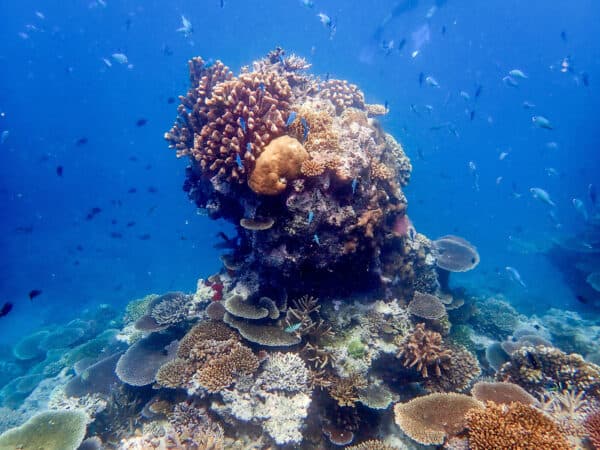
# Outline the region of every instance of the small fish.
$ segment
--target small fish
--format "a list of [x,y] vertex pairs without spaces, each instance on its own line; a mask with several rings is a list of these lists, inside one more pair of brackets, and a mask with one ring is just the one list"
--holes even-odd
[[141,127],[147,124],[148,120],[145,118],[141,118],[136,121],[136,125],[137,127]]
[[115,239],[119,239],[123,237],[122,233],[116,232],[111,232],[110,235],[111,238]]
[[304,6],[308,8],[313,8],[314,6],[314,2],[311,0],[300,0],[300,3]]
[[428,76],[425,78],[425,82],[426,84],[435,88],[439,88],[440,87],[438,82],[432,76]]
[[352,194],[354,195],[356,191],[358,184],[358,179],[356,178],[355,177],[352,181],[351,188],[352,186]]
[[132,194],[137,192],[137,189],[134,187],[130,188],[127,192],[127,193]]
[[444,24],[441,29],[441,34],[444,35],[445,35],[446,31],[446,27]]
[[499,154],[499,158],[497,158],[501,161],[505,159],[509,154],[509,152],[504,151]]
[[515,268],[510,266],[506,266],[505,269],[508,273],[511,278],[514,281],[518,282],[522,287],[526,287],[526,285],[523,281],[519,273]]
[[57,176],[62,177],[63,175],[63,166],[60,166],[60,165],[56,167],[56,172]]
[[310,131],[310,128],[305,118],[303,116],[301,119],[301,123],[303,127],[303,143],[306,142],[307,139]]
[[183,15],[181,15],[181,20],[182,26],[175,31],[182,33],[186,38],[187,38],[191,36],[193,32],[193,27],[191,22]]
[[42,294],[42,291],[37,289],[34,289],[29,292],[28,296],[31,302],[34,298],[35,298]]
[[531,195],[536,199],[550,206],[555,207],[556,205],[552,200],[548,192],[541,188],[537,187],[531,187],[530,190]]
[[560,34],[560,36],[563,42],[567,42],[567,35],[565,30],[562,30]]
[[135,226],[136,222],[134,221],[129,221],[131,222],[127,222],[126,227],[129,227],[127,228]]
[[313,240],[316,244],[320,246],[321,244],[320,245],[320,240],[317,234],[314,234],[313,236]]
[[581,200],[577,198],[572,198],[572,203],[576,211],[583,217],[584,221],[588,222],[588,214],[585,206],[582,200]]
[[150,240],[151,236],[152,235],[145,233],[147,234],[143,234],[139,236],[139,239],[142,240]]
[[419,85],[422,86],[425,78],[425,76],[423,72],[420,72],[419,75],[419,79],[418,77],[419,83]]
[[0,144],[4,144],[8,138],[10,133],[8,130],[3,130],[0,136]]
[[321,12],[317,14],[317,16],[322,24],[327,27],[329,27],[331,23],[332,22],[330,17],[326,14]]
[[547,175],[552,177],[553,176],[558,176],[559,173],[558,172],[555,168],[551,167],[546,167],[545,170]]
[[158,192],[158,189],[157,188],[153,186],[149,186],[147,189],[148,194],[149,193],[153,193],[153,194]]
[[75,145],[78,146],[82,146],[87,144],[88,142],[88,138],[86,137],[82,137],[77,140],[76,139]]
[[246,145],[246,151],[247,155],[249,152],[251,155],[252,151],[252,145],[249,141]]
[[384,108],[387,114],[388,111],[389,113],[389,104],[388,100],[385,100],[384,104]]
[[474,94],[474,97],[477,98],[481,95],[483,87],[481,86],[483,85],[478,85]]
[[264,95],[265,91],[265,86],[264,82],[260,82],[258,88],[259,86],[259,89]]
[[598,197],[596,188],[594,184],[589,184],[588,187],[588,195],[591,202],[594,207],[596,207],[597,203],[597,199]]
[[432,105],[427,104],[425,105],[424,106],[425,110],[430,114],[432,114],[433,110],[434,109]]
[[469,101],[470,99],[470,95],[466,92],[461,90],[459,93],[459,94],[465,101]]
[[502,78],[502,80],[504,83],[506,85],[510,87],[516,87],[518,86],[518,82],[513,78],[509,76],[506,76]]
[[553,127],[549,120],[543,116],[533,116],[532,118],[532,122],[536,127],[547,129],[552,131]]
[[13,304],[9,302],[5,302],[0,310],[0,317],[4,317],[8,315],[13,308]]
[[475,117],[476,112],[474,111],[476,110],[471,110],[469,113],[470,122],[471,121],[473,121]]
[[107,58],[102,58],[102,60],[106,66],[110,68],[111,66],[112,68],[112,64],[111,61]]
[[589,300],[585,297],[581,295],[576,295],[576,298],[580,303],[587,304],[589,303]]
[[294,122],[297,116],[297,113],[294,111],[292,111],[288,117],[288,118],[285,125],[288,127]]
[[244,133],[246,133],[247,129],[246,124],[246,122],[243,117],[240,117],[239,120],[239,124],[241,127]]
[[123,53],[114,53],[110,56],[117,62],[123,65],[128,64],[128,57]]
[[522,107],[525,109],[531,109],[535,107],[536,105],[528,101],[524,101],[522,104]]
[[173,97],[168,97],[167,99],[167,103],[170,104],[174,104],[175,102],[175,98]]
[[43,20],[45,19],[45,15],[41,12],[39,11],[35,11],[35,14],[39,19]]
[[496,185],[498,185],[502,182],[503,178],[502,176],[498,176],[495,181]]
[[220,0],[220,8],[223,9],[225,5],[225,4],[224,0]]
[[514,69],[510,71],[509,72],[509,76],[516,79],[527,79],[528,77],[522,70],[518,69]]
[[312,210],[308,212],[308,224],[310,225],[312,222],[314,218],[314,213]]
[[398,47],[398,52],[399,52],[403,49],[406,44],[407,40],[404,38],[398,43],[397,49]]
[[244,167],[243,163],[239,154],[236,154],[236,158],[235,158],[237,166],[239,170],[243,170],[244,168]]
[[589,74],[586,72],[582,72],[581,75],[581,80],[583,84],[585,87],[589,87]]
[[284,329],[284,332],[289,333],[293,333],[299,329],[303,323],[299,322],[288,326]]

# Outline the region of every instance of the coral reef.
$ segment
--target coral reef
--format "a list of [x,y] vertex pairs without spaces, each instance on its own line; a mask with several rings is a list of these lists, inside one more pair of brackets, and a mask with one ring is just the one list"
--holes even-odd
[[537,403],[536,399],[521,387],[517,384],[505,382],[494,382],[478,381],[473,387],[471,391],[472,396],[483,403],[491,401],[497,404],[509,404],[513,402],[518,402],[527,405],[532,405]]
[[519,402],[514,402],[507,405],[499,405],[492,402],[488,402],[485,409],[475,409],[467,412],[468,439],[470,448],[474,450],[487,450],[491,449],[506,450],[518,448],[531,450],[546,449],[566,450],[571,448],[557,424],[542,413],[529,405],[525,405]]
[[[180,157],[188,157],[190,162],[184,187],[190,198],[212,218],[224,218],[236,226],[237,238],[226,260],[235,261],[235,273],[254,277],[243,280],[249,291],[244,300],[253,303],[275,290],[293,297],[303,293],[293,287],[300,286],[319,295],[333,292],[342,286],[347,290],[380,288],[408,292],[417,287],[425,293],[435,289],[436,279],[432,246],[425,237],[398,236],[391,232],[395,219],[405,215],[407,202],[401,188],[408,182],[411,166],[401,146],[369,116],[385,112],[385,108],[366,104],[363,93],[355,86],[341,80],[319,81],[306,72],[309,66],[301,57],[289,56],[279,49],[235,76],[221,61],[208,64],[199,57],[189,61],[191,87],[186,96],[181,97],[177,121],[165,137]],[[246,337],[258,332],[237,319],[226,316],[226,320]],[[395,282],[397,269],[405,267]]]

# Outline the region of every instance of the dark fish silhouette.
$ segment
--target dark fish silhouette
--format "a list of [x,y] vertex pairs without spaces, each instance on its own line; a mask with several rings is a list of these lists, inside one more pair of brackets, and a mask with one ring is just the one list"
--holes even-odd
[[482,91],[482,85],[478,85],[474,94],[474,97],[477,98],[481,95]]
[[128,193],[132,194],[137,192],[137,189],[133,187],[129,189],[128,192]]
[[469,114],[469,117],[471,121],[473,121],[475,117],[476,112],[474,111],[476,110],[471,110]]
[[88,138],[86,137],[80,137],[75,143],[76,146],[82,146],[87,144],[88,142]]
[[170,104],[176,103],[175,102],[175,98],[173,97],[168,97],[167,99],[167,103]]
[[406,44],[406,42],[407,42],[405,38],[404,38],[399,42],[398,47],[398,52],[399,52],[403,49]]
[[84,250],[83,246],[79,244],[76,246],[76,250],[81,252],[82,251]]
[[62,177],[63,173],[63,166],[60,166],[60,165],[56,167],[56,174],[60,177]]
[[145,118],[141,118],[136,121],[136,125],[137,127],[141,127],[147,124],[148,120]]
[[135,156],[130,156],[129,159],[129,161],[136,162],[138,161],[138,158]]
[[594,207],[596,207],[597,203],[597,192],[596,188],[594,184],[589,184],[588,187],[588,194],[591,202]]
[[102,211],[101,208],[97,207],[93,207],[88,213],[86,216],[86,220],[91,220],[98,214]]
[[127,223],[126,226],[127,227],[133,227],[136,223],[135,221],[131,221]]
[[566,32],[564,29],[562,32],[561,30],[560,36],[563,41],[563,42],[567,42],[567,37]]
[[588,87],[589,85],[589,74],[586,72],[582,72],[581,74],[581,78],[583,83],[585,87]]
[[441,34],[444,35],[445,35],[446,31],[446,26],[444,26],[446,25],[442,26],[441,30]]
[[35,290],[31,290],[28,295],[30,300],[31,301],[35,298],[42,294],[42,292],[41,290],[33,289]]
[[584,304],[588,304],[589,302],[587,298],[581,295],[577,295],[576,298],[580,303]]
[[111,232],[110,235],[111,238],[116,239],[121,239],[123,237],[122,233],[116,232]]
[[418,77],[419,83],[419,85],[422,86],[423,84],[424,79],[425,77],[423,72],[420,72],[419,75],[419,79]]
[[9,302],[5,302],[0,310],[0,317],[4,317],[10,313],[10,312],[13,308],[13,304]]
[[14,229],[14,230],[16,233],[25,234],[31,234],[33,231],[33,226],[19,226]]
[[141,240],[149,240],[151,239],[151,235],[149,234],[142,234],[144,235],[140,235],[139,238]]
[[115,219],[112,219],[111,222],[112,225],[115,225],[119,222]]
[[149,186],[147,189],[148,192],[151,193],[156,193],[158,192],[157,188],[153,186]]

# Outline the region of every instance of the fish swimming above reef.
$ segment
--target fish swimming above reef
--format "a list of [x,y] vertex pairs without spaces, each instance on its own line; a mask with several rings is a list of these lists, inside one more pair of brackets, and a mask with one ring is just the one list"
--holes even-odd
[[528,77],[522,70],[518,69],[514,69],[510,71],[509,72],[509,76],[513,78],[514,79],[527,79]]
[[0,144],[4,144],[8,138],[10,133],[9,132],[8,130],[3,130],[0,136]]
[[531,187],[530,190],[531,195],[536,199],[550,206],[555,207],[556,205],[552,200],[548,192],[541,188],[537,187]]
[[9,302],[5,302],[0,310],[0,317],[4,317],[10,313],[13,308],[13,304]]
[[502,78],[502,80],[504,83],[506,85],[510,87],[516,87],[519,85],[518,83],[513,77],[509,76],[506,76]]
[[506,266],[505,269],[509,276],[512,280],[518,283],[523,287],[526,287],[526,285],[523,281],[519,273],[515,268],[510,266]]
[[181,20],[182,26],[175,31],[182,33],[186,38],[190,38],[193,33],[193,26],[191,22],[183,15],[181,15]]
[[427,76],[425,79],[425,83],[430,86],[437,88],[441,87],[440,86],[438,82],[431,76]]
[[29,292],[28,296],[31,302],[35,298],[42,294],[42,291],[38,289],[34,289]]
[[336,31],[336,26],[335,22],[331,19],[331,17],[326,14],[322,12],[321,12],[317,14],[317,16],[322,24],[329,30],[329,39],[333,39],[334,36]]
[[590,183],[588,186],[588,195],[591,202],[594,208],[597,206],[597,191],[595,185]]
[[536,127],[547,129],[552,131],[553,127],[549,120],[543,116],[539,116],[537,115],[532,117],[532,122]]
[[122,64],[124,65],[129,63],[127,55],[123,53],[117,52],[118,53],[113,53],[111,56],[114,60],[120,64]]

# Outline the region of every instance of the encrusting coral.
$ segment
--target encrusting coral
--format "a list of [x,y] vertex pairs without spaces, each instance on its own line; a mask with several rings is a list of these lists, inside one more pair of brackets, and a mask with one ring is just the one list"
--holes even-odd
[[566,450],[571,448],[558,425],[545,415],[531,406],[516,402],[505,405],[499,405],[489,401],[484,409],[475,409],[467,412],[468,440],[471,450],[487,450],[491,449],[504,450],[514,449],[535,450],[543,449]]

